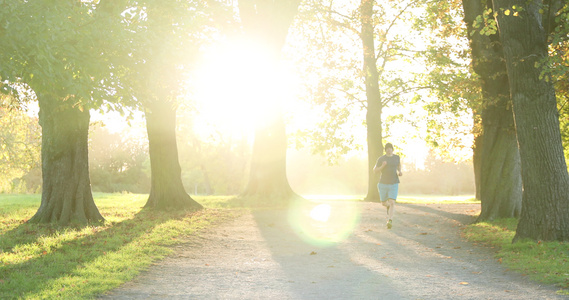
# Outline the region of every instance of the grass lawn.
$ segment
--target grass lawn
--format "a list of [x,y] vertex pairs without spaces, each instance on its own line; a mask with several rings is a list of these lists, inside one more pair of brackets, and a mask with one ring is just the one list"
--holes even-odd
[[512,244],[512,240],[514,236],[518,220],[516,219],[502,219],[489,222],[484,222],[470,225],[466,227],[463,233],[468,240],[482,243],[499,248],[498,257],[499,261],[510,269],[514,270],[528,276],[534,280],[548,284],[554,284],[562,289],[557,293],[569,295],[569,279],[569,243],[532,241],[523,241]]
[[200,201],[207,208],[199,212],[191,213],[178,212],[174,213],[165,213],[141,211],[148,195],[118,194],[94,194],[95,201],[106,221],[103,225],[74,228],[65,228],[54,225],[41,225],[24,223],[39,209],[40,195],[8,195],[0,194],[0,299],[77,299],[92,298],[96,295],[113,288],[133,278],[153,262],[172,252],[170,246],[182,242],[185,236],[196,234],[200,230],[235,215],[236,210],[223,210],[214,208],[221,200],[215,197],[209,197]]

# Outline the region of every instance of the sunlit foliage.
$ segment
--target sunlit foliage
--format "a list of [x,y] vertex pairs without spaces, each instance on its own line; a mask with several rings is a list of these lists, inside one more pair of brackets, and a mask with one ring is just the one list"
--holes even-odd
[[451,161],[464,161],[472,156],[472,146],[473,134],[477,134],[479,130],[479,118],[477,114],[481,104],[481,91],[477,76],[473,72],[470,65],[470,58],[466,27],[463,21],[462,1],[449,1],[447,2],[427,2],[425,6],[426,14],[416,16],[415,23],[415,28],[425,32],[425,38],[427,50],[421,53],[428,71],[425,79],[431,87],[430,92],[432,98],[426,98],[425,109],[429,112],[428,121],[428,133],[426,139],[434,151]]
[[565,4],[558,14],[555,19],[556,26],[553,32],[549,37],[550,47],[549,46],[550,55],[545,62],[543,60],[537,67],[542,67],[542,76],[544,80],[553,80],[555,84],[558,107],[562,141],[566,160],[569,159],[569,83],[568,79],[569,65],[569,5]]
[[[297,51],[304,54],[298,58],[303,70],[306,91],[305,100],[311,102],[322,112],[320,123],[315,127],[302,132],[298,139],[298,144],[311,146],[315,153],[324,154],[332,163],[351,151],[364,148],[365,135],[365,113],[368,105],[365,88],[365,74],[362,68],[363,61],[361,36],[360,1],[307,1],[301,11],[300,17],[291,39],[291,51]],[[380,101],[386,115],[398,115],[398,110],[390,111],[389,107],[396,107],[412,102],[414,92],[425,88],[417,78],[425,69],[416,54],[423,49],[417,32],[412,31],[406,20],[417,12],[417,5],[422,1],[379,1],[375,3],[373,20],[375,49],[379,76]],[[388,132],[383,135],[388,137],[393,133]]]
[[104,192],[118,192],[147,193],[149,190],[149,184],[150,180],[147,144],[145,140],[128,135],[126,130],[121,133],[113,133],[97,124],[91,126],[89,156],[90,177],[93,190]]
[[18,193],[35,192],[38,190],[40,181],[38,174],[40,165],[40,150],[41,130],[38,123],[37,117],[31,117],[24,111],[6,108],[5,106],[0,106],[0,192],[14,192]]

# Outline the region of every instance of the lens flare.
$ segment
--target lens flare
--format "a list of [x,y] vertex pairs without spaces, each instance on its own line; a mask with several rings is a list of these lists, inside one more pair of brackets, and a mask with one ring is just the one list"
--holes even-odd
[[361,214],[361,205],[353,201],[328,201],[325,203],[316,203],[307,201],[291,206],[289,212],[288,219],[291,226],[297,235],[307,243],[321,247],[326,247],[334,245],[348,238],[352,233],[359,222]]
[[315,220],[317,221],[324,222],[328,221],[329,217],[330,217],[331,209],[330,205],[326,204],[320,204],[313,208],[310,213],[310,217]]

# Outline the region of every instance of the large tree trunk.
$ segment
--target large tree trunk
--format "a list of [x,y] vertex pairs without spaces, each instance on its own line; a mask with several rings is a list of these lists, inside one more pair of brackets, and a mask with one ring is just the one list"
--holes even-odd
[[145,207],[163,210],[176,210],[180,209],[197,210],[203,207],[191,198],[185,190],[181,178],[181,168],[179,162],[176,135],[176,111],[173,103],[156,101],[148,104],[145,115],[146,119],[149,144],[149,151],[151,167],[151,189],[149,197]]
[[291,188],[286,175],[286,152],[287,146],[285,129],[285,125],[281,114],[280,113],[266,126],[261,126],[255,130],[255,140],[253,145],[252,158],[248,185],[243,195],[245,196],[272,197],[285,200],[296,195]]
[[[506,61],[521,159],[523,185],[522,210],[514,241],[521,239],[569,241],[569,180],[561,140],[555,92],[552,81],[540,77],[541,69],[535,66],[548,56],[546,25],[548,21],[547,14],[539,13],[543,8],[543,1],[494,0],[493,9],[498,12],[497,21]],[[516,17],[512,12],[506,16],[503,12],[515,5],[521,8]]]
[[367,131],[368,163],[368,192],[365,201],[379,201],[379,193],[377,189],[378,177],[373,171],[376,160],[383,154],[382,119],[382,104],[378,81],[379,77],[376,62],[374,39],[373,12],[373,0],[361,0],[361,21],[362,25],[361,34],[361,38],[363,46],[363,53],[364,61],[363,70],[365,78],[367,105],[366,119]]
[[[481,111],[481,140],[477,146],[481,146],[477,160],[480,164],[478,193],[480,197],[482,211],[477,221],[482,221],[500,218],[518,217],[520,215],[522,195],[520,161],[509,91],[508,79],[503,50],[497,34],[488,36],[475,33],[469,36],[474,70],[480,76],[483,99]],[[476,18],[481,15],[491,2],[485,3],[479,0],[464,0],[463,5],[468,32],[476,31],[473,25]]]
[[[481,198],[480,192],[481,188],[481,153],[483,149],[483,145],[482,143],[483,139],[482,130],[478,131],[480,132],[474,134],[473,151],[473,166],[475,186],[475,199],[480,200]],[[477,124],[478,120],[477,121],[475,117],[475,122],[474,127],[476,128],[477,126],[481,127],[481,124]]]
[[76,107],[71,107],[68,101],[63,101],[52,94],[38,94],[39,106],[39,121],[42,128],[42,176],[43,180],[41,204],[37,212],[29,221],[36,223],[47,223],[52,222],[65,225],[73,223],[81,224],[105,221],[93,200],[90,183],[88,161],[88,135],[90,116],[88,110],[81,110]]
[[[286,202],[299,196],[293,192],[286,176],[286,160],[287,142],[285,130],[285,126],[280,107],[276,106],[276,112],[261,112],[275,117],[255,131],[255,138],[252,153],[252,159],[248,185],[242,195],[263,198],[271,198]],[[298,10],[300,0],[263,1],[259,0],[239,0],[239,12],[245,33],[256,40],[265,43],[266,49],[272,50],[272,55],[276,60],[280,58],[281,51],[285,43],[289,28]]]
[[522,198],[522,191],[521,168],[520,159],[511,110],[503,105],[492,105],[484,109],[482,120],[484,133],[481,159],[480,180],[481,214],[476,221],[485,221],[500,218],[504,218],[519,217],[521,212]]

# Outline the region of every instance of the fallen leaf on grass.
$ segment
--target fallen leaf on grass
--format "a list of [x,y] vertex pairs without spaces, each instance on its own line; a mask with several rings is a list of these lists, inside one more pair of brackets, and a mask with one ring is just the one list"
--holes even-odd
[[422,233],[419,234],[421,235],[427,235],[429,233],[424,232]]
[[316,255],[317,253],[313,251],[309,254],[312,255]]

